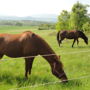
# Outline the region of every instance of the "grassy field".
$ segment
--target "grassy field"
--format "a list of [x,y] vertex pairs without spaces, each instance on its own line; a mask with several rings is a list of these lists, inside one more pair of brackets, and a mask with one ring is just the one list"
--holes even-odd
[[[46,60],[41,57],[40,56],[35,58],[32,70],[32,74],[30,75],[28,80],[25,80],[24,75],[24,59],[19,59],[21,58],[13,59],[5,56],[2,58],[6,60],[4,61],[0,61],[0,90],[90,90],[90,44],[88,45],[85,44],[82,39],[79,39],[80,42],[78,46],[75,44],[74,48],[71,48],[72,42],[74,40],[64,40],[63,43],[59,49],[59,47],[57,43],[55,34],[58,33],[54,30],[44,30],[40,31],[33,27],[8,27],[10,26],[5,27],[1,26],[3,27],[0,27],[0,33],[19,33],[27,30],[31,30],[36,33],[43,37],[49,44],[57,54],[61,55],[61,61],[62,61],[64,65],[64,69],[67,75],[69,80],[70,80],[69,82],[65,84],[60,83],[55,83],[44,85],[43,86],[39,84],[44,84],[46,83],[60,81],[60,80],[56,78],[56,77],[52,75],[49,64],[46,61]],[[90,41],[90,33],[87,33],[87,35],[89,38],[89,43]],[[35,87],[33,85],[38,85]]]

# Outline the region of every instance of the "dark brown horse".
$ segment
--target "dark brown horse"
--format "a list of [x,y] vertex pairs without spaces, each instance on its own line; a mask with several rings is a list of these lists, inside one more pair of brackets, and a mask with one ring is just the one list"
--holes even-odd
[[59,31],[57,34],[57,40],[59,45],[60,47],[60,45],[65,38],[70,39],[74,39],[72,46],[73,47],[75,42],[76,40],[78,45],[79,41],[78,38],[82,38],[87,45],[88,43],[88,38],[87,37],[82,31],[78,30],[70,30],[72,31],[62,30],[64,31]]
[[[27,32],[24,32],[20,34],[0,34],[0,58],[2,58],[4,54],[5,55],[13,58],[22,57],[30,56],[43,55],[54,54],[56,55],[48,56],[43,56],[48,62],[50,64],[52,73],[53,74],[58,78],[62,80],[63,82],[67,82],[67,77],[63,69],[61,61],[59,61],[59,58],[47,43],[46,41],[41,38],[41,37],[30,31],[25,31]],[[25,58],[25,77],[28,78],[28,72],[30,75],[31,71],[33,62],[35,57],[27,57],[29,58]]]

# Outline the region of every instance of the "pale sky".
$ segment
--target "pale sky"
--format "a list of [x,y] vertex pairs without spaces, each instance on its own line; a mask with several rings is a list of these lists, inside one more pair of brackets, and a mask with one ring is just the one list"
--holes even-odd
[[[31,16],[37,14],[58,14],[56,15],[60,14],[61,11],[64,10],[70,11],[73,5],[74,4],[78,1],[82,3],[83,4],[89,4],[90,6],[90,0],[0,0],[0,16],[4,15],[13,16],[22,16],[20,17],[25,16]],[[88,10],[90,14],[90,7]]]

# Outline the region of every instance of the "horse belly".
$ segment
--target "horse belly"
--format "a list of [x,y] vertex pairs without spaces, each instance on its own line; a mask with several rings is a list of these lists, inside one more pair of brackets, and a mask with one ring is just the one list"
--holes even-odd
[[37,55],[37,50],[36,45],[30,43],[30,44],[25,45],[23,49],[23,55],[28,56],[33,55]]
[[13,58],[18,57],[22,57],[23,55],[21,51],[18,51],[14,50],[12,51],[6,52],[5,55],[11,57],[15,57]]
[[75,33],[70,33],[68,34],[67,34],[66,38],[69,39],[73,39],[77,37],[73,34]]
[[23,56],[23,55],[20,49],[11,49],[13,50],[7,49],[9,50],[5,52],[5,55],[11,57],[19,57]]
[[74,37],[67,37],[67,39],[74,39]]
[[3,54],[10,57],[21,57],[22,55],[22,45],[21,45],[18,43],[13,43],[5,45],[5,47],[3,49]]

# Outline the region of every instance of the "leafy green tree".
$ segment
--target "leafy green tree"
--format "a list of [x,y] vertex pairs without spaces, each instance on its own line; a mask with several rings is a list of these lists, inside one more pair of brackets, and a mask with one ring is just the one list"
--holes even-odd
[[65,10],[64,9],[58,17],[58,22],[56,24],[56,29],[59,30],[65,30],[66,28],[66,31],[69,27],[69,22],[68,24],[70,16],[70,15],[68,11]]
[[24,25],[20,22],[16,22],[16,26],[22,26]]
[[38,30],[46,30],[55,29],[55,24],[41,24],[38,28]]
[[86,29],[86,26],[88,26],[87,22],[90,22],[90,14],[87,13],[87,7],[89,7],[89,5],[84,5],[78,2],[76,2],[73,6],[71,11],[69,14],[69,12],[65,10],[64,9],[58,17],[58,22],[56,24],[56,29],[59,30],[70,30],[68,29],[72,30],[71,29],[81,30],[85,29],[86,31],[85,27]]
[[79,30],[77,29],[82,30],[82,28],[83,24],[87,22],[88,18],[87,13],[87,9],[88,5],[84,5],[78,2],[77,3],[73,5],[72,10],[70,17],[70,19],[69,24],[71,29],[75,29]]
[[90,22],[85,22],[87,23],[83,24],[83,27],[82,27],[84,31],[90,31]]

